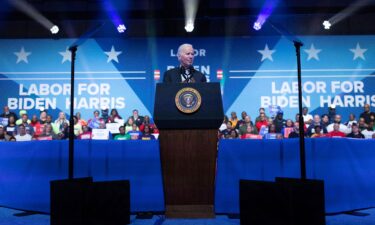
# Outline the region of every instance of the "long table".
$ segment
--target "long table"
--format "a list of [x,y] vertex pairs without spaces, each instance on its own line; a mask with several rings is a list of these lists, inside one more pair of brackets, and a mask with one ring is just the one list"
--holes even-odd
[[[92,176],[95,181],[115,180],[126,179],[130,180],[130,191],[131,195],[130,202],[132,212],[145,211],[164,211],[164,199],[162,183],[161,167],[159,153],[159,141],[99,141],[81,140],[75,142],[75,161],[74,165],[75,169],[74,174],[75,177],[83,177]],[[0,205],[20,209],[44,212],[48,213],[50,209],[50,193],[49,184],[50,180],[63,179],[67,179],[68,175],[68,141],[33,141],[29,142],[0,142]]]
[[[158,141],[83,141],[75,141],[75,177],[81,177],[92,176],[95,181],[108,180],[129,179],[131,184],[131,211],[164,211],[164,199]],[[306,139],[307,177],[313,179],[323,179],[325,183],[325,192],[326,212],[338,212],[375,206],[375,140],[334,139]],[[20,209],[45,212],[49,213],[49,180],[64,179],[68,178],[68,141],[33,141],[31,142],[0,142],[0,206],[5,206]],[[239,213],[239,179],[245,179],[273,181],[275,177],[291,177],[298,178],[300,174],[299,159],[299,144],[297,139],[286,139],[282,140],[220,140],[219,145],[215,197],[215,213]]]

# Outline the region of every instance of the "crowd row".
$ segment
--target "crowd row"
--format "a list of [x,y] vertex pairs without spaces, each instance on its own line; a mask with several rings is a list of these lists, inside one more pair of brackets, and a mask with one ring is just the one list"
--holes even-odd
[[[156,139],[159,133],[158,129],[149,116],[142,116],[138,114],[138,110],[134,109],[132,115],[125,120],[121,117],[116,109],[112,109],[110,112],[106,109],[101,111],[95,110],[91,119],[86,120],[82,118],[79,112],[73,117],[74,138],[79,139],[97,139],[106,140],[110,139],[119,140],[147,140]],[[64,112],[60,112],[58,117],[54,122],[52,116],[45,111],[41,111],[39,116],[33,115],[30,121],[27,111],[21,110],[19,113],[20,118],[5,105],[4,111],[0,116],[2,125],[0,125],[0,141],[10,141],[14,140],[18,141],[37,140],[61,140],[69,138],[69,121],[66,117]],[[259,108],[259,114],[253,123],[250,116],[245,111],[241,113],[241,119],[237,118],[236,112],[232,112],[229,119],[226,115],[223,122],[218,131],[219,138],[265,139],[295,138],[300,136],[299,127],[299,114],[296,114],[295,120],[283,118],[283,112],[279,111],[273,116],[267,116],[264,108]],[[370,107],[367,103],[357,121],[354,114],[350,114],[348,121],[342,122],[341,115],[336,113],[336,109],[333,107],[329,108],[329,113],[322,115],[312,115],[308,113],[308,107],[303,108],[302,116],[304,121],[303,130],[305,137],[317,138],[318,137],[341,137],[364,138],[375,138],[375,113],[370,111]]]

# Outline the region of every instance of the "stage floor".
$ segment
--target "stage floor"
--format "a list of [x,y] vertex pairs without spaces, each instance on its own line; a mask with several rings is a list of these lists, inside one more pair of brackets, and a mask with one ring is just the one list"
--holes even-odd
[[[154,215],[152,219],[137,219],[135,215],[131,215],[131,224],[134,225],[202,225],[236,225],[240,224],[239,219],[230,219],[225,215],[217,215],[215,219],[168,219],[164,220],[164,217],[159,215]],[[26,216],[15,216],[18,214],[24,212],[22,211],[0,207],[0,225],[50,225],[50,216],[45,214],[37,214]],[[358,212],[369,214],[365,216],[356,216],[344,214],[341,214],[326,216],[326,225],[371,225],[375,224],[375,208],[364,210]]]

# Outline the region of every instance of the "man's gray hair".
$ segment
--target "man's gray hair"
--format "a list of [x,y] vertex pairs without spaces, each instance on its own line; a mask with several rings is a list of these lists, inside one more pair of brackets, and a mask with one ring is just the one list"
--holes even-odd
[[192,47],[193,49],[193,46],[191,44],[185,43],[181,45],[180,45],[177,52],[177,56],[179,56],[183,48],[188,47]]

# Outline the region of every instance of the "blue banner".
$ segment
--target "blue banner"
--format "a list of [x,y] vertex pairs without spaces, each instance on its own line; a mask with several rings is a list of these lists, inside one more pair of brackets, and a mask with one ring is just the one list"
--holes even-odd
[[[298,108],[298,96],[296,62],[296,53],[293,43],[284,38],[276,36],[256,37],[187,38],[144,38],[124,39],[114,38],[90,39],[78,48],[76,64],[75,112],[81,112],[84,118],[91,118],[94,110],[105,107],[117,109],[123,117],[130,115],[133,109],[138,109],[141,115],[152,115],[154,102],[155,83],[161,82],[164,71],[178,65],[176,54],[178,46],[183,43],[192,43],[195,49],[195,68],[206,74],[208,82],[221,82],[224,107],[227,116],[232,111],[240,112],[245,111],[254,117],[258,114],[259,107],[280,106],[285,118],[294,118]],[[306,44],[301,48],[303,92],[303,104],[309,108],[312,114],[327,114],[329,105],[335,105],[338,113],[343,115],[345,121],[349,113],[360,114],[365,103],[375,106],[375,90],[374,73],[375,69],[374,36],[303,36],[299,38]],[[66,48],[76,40],[70,39],[51,40],[47,39],[30,39],[4,40],[0,41],[0,87],[4,94],[0,101],[0,105],[8,105],[15,113],[24,108],[30,115],[37,114],[40,108],[46,108],[55,118],[60,111],[68,113],[70,105],[70,72],[71,62],[70,53]]]

